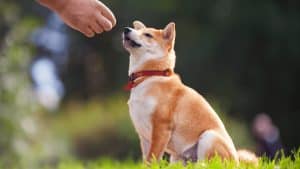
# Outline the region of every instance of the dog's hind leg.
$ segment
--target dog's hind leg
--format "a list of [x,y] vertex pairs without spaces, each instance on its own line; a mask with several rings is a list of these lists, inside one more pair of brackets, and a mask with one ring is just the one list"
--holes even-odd
[[181,161],[181,158],[178,156],[174,155],[170,155],[170,163],[175,163]]
[[235,148],[229,145],[221,135],[215,131],[211,130],[208,130],[201,134],[198,142],[197,155],[197,159],[200,160],[209,159],[215,156],[216,155],[220,156],[223,159],[233,159],[237,161],[239,161],[238,160]]

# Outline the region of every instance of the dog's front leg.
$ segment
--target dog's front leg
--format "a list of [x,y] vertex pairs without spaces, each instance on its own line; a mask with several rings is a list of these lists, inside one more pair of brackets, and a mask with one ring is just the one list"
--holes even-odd
[[150,144],[150,142],[142,136],[139,136],[140,140],[140,144],[142,152],[144,162],[145,161],[146,161],[147,156],[149,152]]
[[150,149],[146,159],[146,162],[150,163],[153,160],[160,160],[163,155],[165,149],[170,139],[171,135],[171,128],[169,123],[165,121],[160,121],[160,120],[158,121],[154,121],[153,123],[152,136],[150,145]]

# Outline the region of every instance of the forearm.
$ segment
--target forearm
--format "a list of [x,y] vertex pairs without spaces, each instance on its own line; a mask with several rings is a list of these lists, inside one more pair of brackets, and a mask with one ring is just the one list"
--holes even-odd
[[38,2],[42,5],[52,10],[56,11],[62,9],[60,8],[64,8],[63,7],[67,1],[70,1],[68,0],[35,0]]

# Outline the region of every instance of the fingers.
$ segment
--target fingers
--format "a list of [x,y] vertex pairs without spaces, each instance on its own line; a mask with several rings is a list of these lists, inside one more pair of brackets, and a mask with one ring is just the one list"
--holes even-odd
[[116,25],[116,19],[114,15],[111,10],[107,7],[101,2],[100,1],[96,1],[97,5],[97,8],[101,11],[102,15],[110,21],[112,25],[112,27]]
[[84,29],[82,33],[86,36],[90,38],[94,36],[95,34],[94,30],[93,32],[93,27],[92,29],[90,26],[88,27],[85,29]]
[[90,24],[92,25],[90,26],[95,33],[99,34],[103,32],[103,29],[100,23],[99,25],[97,21],[94,22]]
[[108,19],[101,15],[101,13],[96,13],[95,16],[95,21],[90,23],[90,27],[92,31],[98,34],[102,33],[103,31],[107,31],[111,30],[113,26],[112,25],[112,24]]
[[70,27],[80,32],[86,36],[89,37],[93,37],[95,34],[92,28],[90,27],[89,26],[85,28],[86,27],[79,26],[81,27],[77,26],[72,25],[74,24],[69,24],[66,22]]
[[100,25],[101,25],[102,28],[106,31],[108,31],[112,29],[112,27],[113,27],[111,22],[106,18],[99,13],[96,13],[96,22]]

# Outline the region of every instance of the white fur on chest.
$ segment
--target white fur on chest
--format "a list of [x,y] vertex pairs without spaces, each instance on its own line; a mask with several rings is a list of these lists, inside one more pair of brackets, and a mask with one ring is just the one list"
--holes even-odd
[[147,95],[147,91],[155,78],[151,78],[146,80],[131,90],[130,98],[128,102],[130,114],[132,120],[135,128],[138,133],[138,134],[146,139],[151,139],[152,126],[151,119],[157,105],[157,101],[154,96]]

